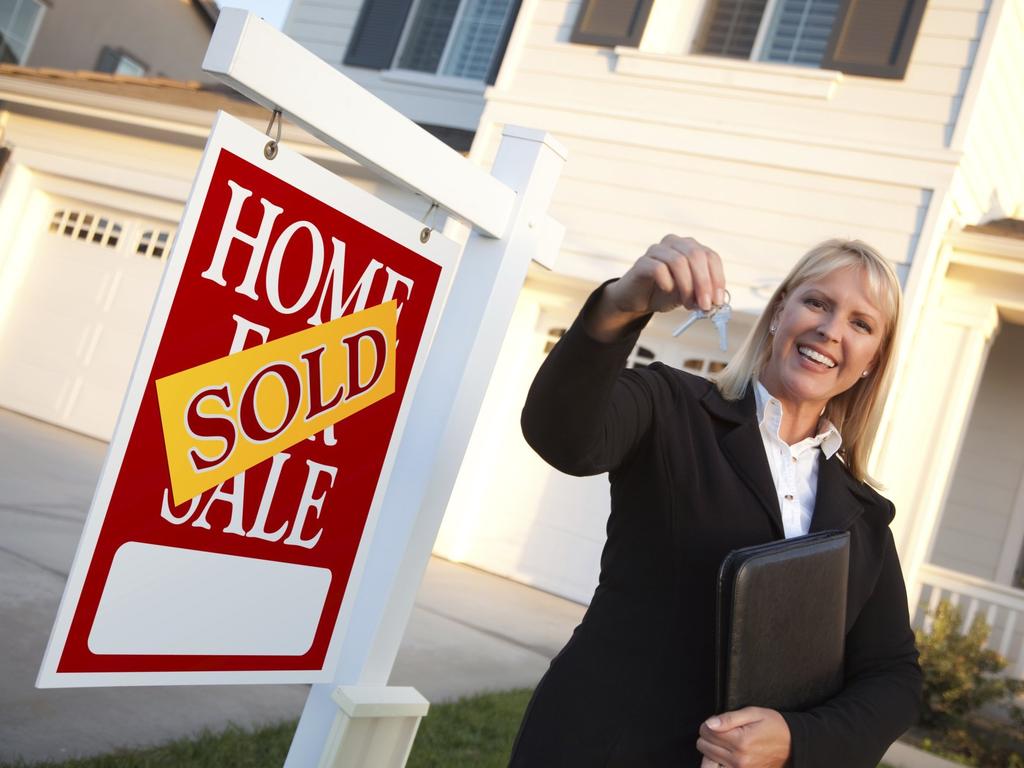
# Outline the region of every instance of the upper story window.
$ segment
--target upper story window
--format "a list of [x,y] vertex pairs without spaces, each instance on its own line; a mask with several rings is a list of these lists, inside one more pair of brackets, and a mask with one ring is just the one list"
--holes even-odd
[[407,24],[396,62],[396,68],[485,81],[488,77],[498,45],[510,20],[511,0],[418,0]]
[[0,0],[0,63],[9,63],[20,64],[24,62],[42,17],[43,7],[39,0]]
[[[695,53],[821,67],[861,75],[900,79],[905,74],[927,0],[705,0],[700,11],[701,19],[691,50]],[[571,38],[572,42],[616,46],[640,46],[654,4],[670,0],[583,0]]]
[[481,82],[493,82],[519,5],[519,0],[367,0],[363,6],[344,60],[345,65],[382,69],[392,68]]
[[124,75],[136,77],[142,77],[147,73],[148,67],[138,59],[122,49],[103,46],[95,71],[119,75]]
[[705,12],[704,21],[694,49],[702,53],[813,66],[820,65],[827,48],[841,0],[716,0]]

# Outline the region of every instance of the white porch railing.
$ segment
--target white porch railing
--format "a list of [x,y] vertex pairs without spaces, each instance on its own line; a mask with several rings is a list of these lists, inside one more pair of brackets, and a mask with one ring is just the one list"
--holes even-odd
[[1015,678],[1024,678],[1024,591],[930,564],[923,564],[920,570],[920,597],[912,622],[914,627],[930,631],[932,624],[932,617],[941,600],[946,599],[962,610],[964,618],[963,631],[967,630],[980,612],[992,629],[988,643],[989,648],[997,651],[1009,661],[1006,673]]

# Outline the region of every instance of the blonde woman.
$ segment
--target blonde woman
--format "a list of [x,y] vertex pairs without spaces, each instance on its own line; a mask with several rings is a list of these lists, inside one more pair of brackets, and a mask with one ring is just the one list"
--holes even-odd
[[[652,313],[722,304],[727,286],[720,256],[691,238],[668,236],[652,247],[619,279],[599,287],[537,374],[523,413],[523,432],[536,451],[556,468],[576,476],[609,472],[612,502],[599,584],[585,617],[538,686],[523,721],[510,762],[515,766],[690,766],[738,768],[874,768],[886,749],[917,717],[921,679],[899,563],[889,528],[894,506],[873,489],[865,464],[891,377],[901,294],[892,268],[873,249],[859,241],[830,240],[807,252],[777,289],[753,331],[715,383],[656,363],[648,369],[624,369],[627,357]],[[808,711],[786,713],[753,706],[733,712],[714,712],[714,594],[718,565],[731,549],[828,529],[851,531],[844,689]]]

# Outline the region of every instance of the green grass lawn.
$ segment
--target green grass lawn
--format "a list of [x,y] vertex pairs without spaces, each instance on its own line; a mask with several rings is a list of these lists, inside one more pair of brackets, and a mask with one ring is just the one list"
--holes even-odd
[[[423,719],[408,764],[409,768],[449,768],[460,766],[488,768],[506,765],[516,731],[530,695],[529,689],[478,696],[453,703],[432,705],[428,716]],[[205,733],[195,738],[179,740],[153,748],[120,751],[99,757],[30,764],[35,768],[280,768],[284,761],[296,724],[290,722],[249,731],[233,727],[217,734]],[[27,768],[28,763],[0,763],[0,768]]]
[[[432,705],[428,716],[422,721],[407,768],[502,768],[506,765],[516,731],[530,695],[529,689],[473,697],[453,703]],[[295,728],[295,721],[249,731],[233,727],[217,734],[205,733],[192,739],[183,739],[153,748],[121,751],[101,757],[31,764],[35,768],[281,768]],[[0,768],[27,768],[28,763],[0,763]]]

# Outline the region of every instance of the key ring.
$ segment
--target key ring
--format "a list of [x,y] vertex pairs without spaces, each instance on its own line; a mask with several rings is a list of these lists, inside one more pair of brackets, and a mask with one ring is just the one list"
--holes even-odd
[[724,302],[721,304],[713,305],[711,309],[706,316],[710,319],[714,317],[714,315],[726,307],[731,306],[731,295],[728,289],[723,289],[724,297]]
[[726,323],[731,315],[731,295],[727,289],[724,289],[725,302],[717,305],[713,305],[711,309],[707,311],[698,308],[692,311],[688,319],[672,331],[672,336],[676,337],[681,334],[694,323],[701,319],[714,319],[720,312],[730,312],[725,317]]

